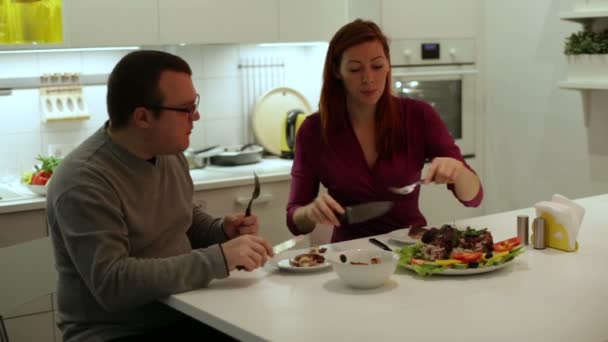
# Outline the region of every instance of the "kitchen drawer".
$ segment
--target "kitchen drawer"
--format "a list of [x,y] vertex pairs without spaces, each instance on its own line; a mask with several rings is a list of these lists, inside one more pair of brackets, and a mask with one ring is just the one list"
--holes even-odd
[[[48,235],[45,210],[34,210],[30,211],[7,213],[0,214],[0,248],[10,246],[44,237]],[[15,310],[6,315],[7,318],[16,317],[37,313],[51,311],[52,309],[50,296],[46,295],[23,304]]]
[[[290,181],[279,181],[277,182],[266,182],[261,184],[259,198],[253,202],[252,209],[252,213],[257,216],[260,226],[260,235],[268,239],[271,244],[275,244],[290,238],[293,236],[286,226],[286,208],[289,191]],[[213,216],[224,216],[229,213],[244,213],[247,204],[251,196],[253,189],[253,182],[251,185],[199,191],[195,193],[195,201],[203,203],[206,211]]]
[[43,313],[25,316],[4,320],[10,342],[30,342],[34,341],[39,342],[55,342],[54,320],[52,311]]

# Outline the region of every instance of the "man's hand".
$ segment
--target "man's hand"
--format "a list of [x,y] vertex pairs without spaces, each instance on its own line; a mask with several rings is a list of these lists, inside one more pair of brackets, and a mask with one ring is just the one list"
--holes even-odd
[[241,235],[249,234],[258,235],[259,230],[259,226],[257,220],[257,216],[253,215],[249,216],[245,216],[241,214],[236,214],[232,215],[226,215],[223,222],[224,231],[226,235],[230,240]]
[[229,271],[234,270],[237,266],[241,266],[247,271],[252,271],[263,266],[270,257],[274,256],[271,245],[264,239],[256,235],[249,235],[251,234],[239,236],[222,244],[221,244]]

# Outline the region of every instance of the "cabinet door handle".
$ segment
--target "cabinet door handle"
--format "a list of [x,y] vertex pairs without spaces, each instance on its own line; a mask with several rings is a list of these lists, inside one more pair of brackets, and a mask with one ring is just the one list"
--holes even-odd
[[[274,196],[270,193],[262,193],[258,198],[253,201],[253,205],[257,204],[270,202],[273,198]],[[243,207],[247,205],[251,197],[238,197],[234,199],[236,203]]]

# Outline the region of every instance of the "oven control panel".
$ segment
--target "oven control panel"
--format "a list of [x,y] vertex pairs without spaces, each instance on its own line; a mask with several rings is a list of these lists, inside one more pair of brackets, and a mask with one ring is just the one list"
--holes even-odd
[[391,63],[393,66],[418,65],[434,65],[439,64],[443,65],[462,64],[474,64],[476,59],[475,43],[473,39],[417,39],[413,40],[400,40],[392,42],[390,46],[390,50]]

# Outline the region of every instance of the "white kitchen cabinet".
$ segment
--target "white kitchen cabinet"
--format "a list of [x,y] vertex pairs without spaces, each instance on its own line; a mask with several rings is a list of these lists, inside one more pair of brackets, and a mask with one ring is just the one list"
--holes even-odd
[[397,39],[476,38],[481,32],[481,5],[480,0],[460,0],[456,1],[434,0],[382,0],[382,17],[381,24],[384,32],[393,40]]
[[[273,182],[265,182],[261,178],[260,196],[253,202],[252,209],[252,213],[258,217],[258,221],[260,225],[260,234],[273,245],[293,237],[286,225],[286,207],[289,194],[290,181],[286,180]],[[208,190],[196,191],[194,201],[204,204],[205,211],[214,216],[218,217],[222,217],[230,213],[244,213],[247,204],[251,196],[253,188],[253,184],[248,185]]]
[[[447,190],[446,185],[427,184],[421,186],[419,205],[422,212],[426,219],[429,226],[438,226],[445,223],[452,223],[461,219],[484,215],[483,205],[476,208],[465,207],[454,197],[451,191]],[[480,172],[480,164],[477,159],[466,159],[467,162],[476,172]],[[425,175],[429,168],[430,164],[426,164],[422,174]]]
[[[52,301],[50,295],[46,295],[23,304],[20,307],[6,315],[5,320],[10,341],[54,341],[54,325],[52,309]],[[0,214],[0,247],[6,247],[48,236],[45,210],[30,210],[32,211],[13,212]]]
[[217,43],[235,43],[272,42],[278,40],[278,0],[258,0],[254,1],[246,0],[158,0],[160,25],[160,43],[165,44],[190,43],[206,44]]
[[284,42],[325,41],[329,41],[337,30],[348,21],[348,2],[345,0],[310,0],[305,1],[297,0],[279,0],[279,40]]
[[30,342],[34,341],[39,342],[55,342],[55,337],[54,322],[52,312],[45,312],[45,313],[23,316],[15,318],[7,319],[4,321],[10,342]]
[[[73,47],[125,46],[138,45],[151,45],[158,44],[159,40],[158,2],[149,0],[131,0],[127,1],[115,0],[64,0],[66,18],[64,22],[66,27],[66,38]],[[187,23],[181,22],[180,25],[190,27]]]

